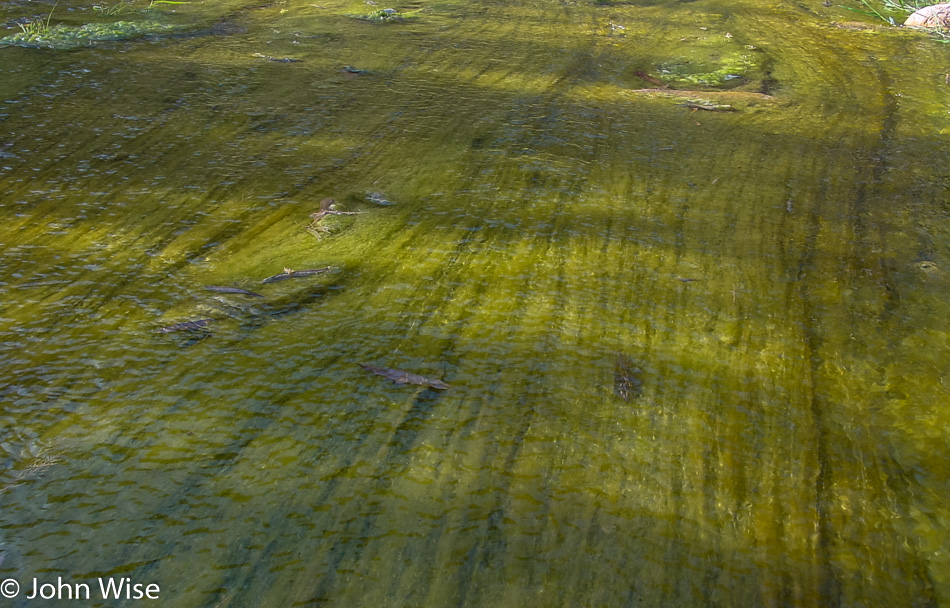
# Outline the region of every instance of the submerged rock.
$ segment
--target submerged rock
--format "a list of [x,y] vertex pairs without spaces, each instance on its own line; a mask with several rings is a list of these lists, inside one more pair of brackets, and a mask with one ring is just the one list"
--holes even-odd
[[686,40],[661,62],[654,65],[650,74],[645,71],[634,72],[638,77],[656,86],[683,89],[707,88],[725,90],[743,88],[747,90],[761,89],[767,76],[767,57],[756,46],[743,44],[727,33],[721,35],[709,33],[701,37]]
[[906,20],[903,25],[908,26],[940,28],[945,28],[950,27],[950,3],[942,3],[920,8],[909,16]]

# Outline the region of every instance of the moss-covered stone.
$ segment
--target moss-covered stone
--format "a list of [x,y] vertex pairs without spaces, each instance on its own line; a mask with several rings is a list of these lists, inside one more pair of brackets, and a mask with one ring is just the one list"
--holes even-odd
[[762,70],[760,63],[761,54],[754,49],[733,41],[731,37],[710,36],[689,42],[682,47],[677,55],[661,63],[656,66],[659,77],[670,85],[685,88],[706,87],[722,89],[735,88],[751,81],[760,79]]

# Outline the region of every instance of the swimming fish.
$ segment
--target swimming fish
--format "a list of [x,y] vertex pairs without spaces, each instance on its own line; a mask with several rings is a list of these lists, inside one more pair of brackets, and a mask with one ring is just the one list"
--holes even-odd
[[[361,213],[357,211],[351,212],[341,211],[334,209],[335,199],[327,197],[320,201],[320,211],[309,215],[312,219],[307,231],[328,232],[330,231],[324,227],[319,225],[320,221],[327,215],[355,215]],[[319,237],[319,233],[314,235]]]
[[302,270],[297,271],[287,268],[285,268],[283,273],[268,277],[262,280],[263,284],[281,281],[292,278],[301,278],[323,274],[331,271],[332,267],[328,266],[323,268]]
[[283,63],[296,63],[304,61],[298,58],[286,57],[274,57],[265,55],[261,53],[253,53],[251,56],[264,59],[274,62]]
[[367,200],[375,204],[383,206],[388,206],[396,204],[387,198],[384,194],[377,192],[371,192],[367,194]]
[[192,321],[188,321],[161,328],[155,331],[158,333],[169,333],[179,331],[194,331],[202,329],[214,321],[214,319],[207,318]]
[[430,387],[434,389],[443,390],[451,388],[447,383],[437,379],[430,379],[423,376],[411,373],[401,370],[379,367],[360,363],[359,366],[368,371],[374,374],[382,376],[398,384],[412,384],[426,386]]
[[649,75],[643,71],[635,71],[635,75],[640,78],[662,89],[669,88],[669,85],[665,82]]
[[625,401],[638,398],[642,395],[642,370],[630,359],[622,354],[618,354],[615,364],[614,377],[614,391],[616,395]]
[[734,112],[738,110],[728,105],[718,105],[704,104],[687,101],[679,105],[695,110],[702,110],[714,112]]
[[264,296],[241,288],[226,286],[221,286],[209,285],[204,288],[214,292],[246,295],[252,297],[263,298]]

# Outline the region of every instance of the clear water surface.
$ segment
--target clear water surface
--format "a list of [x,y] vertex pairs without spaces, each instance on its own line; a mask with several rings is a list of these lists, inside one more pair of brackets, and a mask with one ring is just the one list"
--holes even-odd
[[[23,17],[74,28],[117,20],[160,19],[172,32],[65,49],[0,48],[0,578],[20,581],[22,593],[8,605],[26,606],[33,582],[91,584],[90,606],[138,604],[98,598],[97,577],[160,585],[162,606],[222,606],[950,606],[950,90],[945,81],[950,49],[919,32],[843,23],[856,15],[814,1],[424,0],[392,4],[404,22],[367,22],[348,16],[380,9],[356,0],[215,1],[129,6],[115,17],[84,2],[11,0],[0,6],[1,35],[14,35]],[[448,390],[392,382],[358,367],[361,362],[446,381]],[[330,266],[330,273],[263,284],[272,274]],[[307,228],[326,196],[337,200],[332,212]],[[208,291],[207,285],[241,287],[265,297]],[[160,333],[161,328],[207,319],[204,328]]]

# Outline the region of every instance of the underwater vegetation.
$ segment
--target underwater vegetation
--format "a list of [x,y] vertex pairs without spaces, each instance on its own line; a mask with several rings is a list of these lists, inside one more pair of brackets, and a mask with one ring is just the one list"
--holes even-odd
[[128,40],[149,35],[167,33],[177,30],[177,26],[151,20],[143,21],[119,21],[111,23],[92,23],[79,26],[69,26],[61,25],[38,27],[35,23],[22,28],[21,32],[0,39],[0,45],[66,50],[91,46],[99,42]]
[[883,0],[873,3],[869,0],[858,0],[863,9],[847,6],[840,7],[884,22],[892,26],[902,25],[909,28],[924,30],[939,42],[946,43],[950,42],[950,31],[948,19],[948,3],[934,4],[930,2],[915,0]]
[[864,8],[862,9],[846,6],[841,7],[864,15],[870,17],[879,19],[891,25],[899,25],[894,16],[898,16],[901,21],[915,11],[934,3],[930,2],[915,0],[883,0],[873,3],[868,0],[859,0],[859,2]]
[[[154,19],[145,19],[141,21],[121,21],[85,24],[80,26],[70,26],[61,24],[51,25],[55,4],[46,19],[19,24],[21,32],[0,39],[0,46],[15,46],[67,50],[91,46],[99,42],[128,40],[154,34],[167,33],[180,28]],[[151,0],[147,6],[141,8],[134,6],[133,0],[121,0],[114,5],[94,5],[92,9],[102,15],[112,17],[133,12],[147,15],[156,9],[158,5],[170,5],[187,4],[187,2],[175,0]]]
[[110,16],[116,16],[136,12],[146,13],[153,10],[159,5],[174,5],[187,4],[187,2],[172,0],[151,0],[147,6],[142,8],[135,6],[134,0],[122,0],[112,5],[94,5],[92,9],[103,15]]

